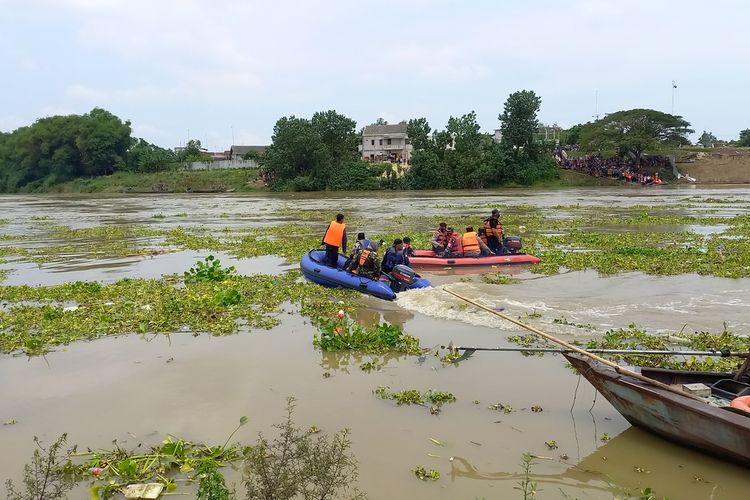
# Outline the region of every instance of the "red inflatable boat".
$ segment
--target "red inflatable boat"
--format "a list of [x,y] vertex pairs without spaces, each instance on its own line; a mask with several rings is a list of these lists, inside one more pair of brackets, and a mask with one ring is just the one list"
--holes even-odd
[[523,264],[535,264],[541,262],[541,259],[535,256],[527,254],[494,255],[481,257],[458,257],[444,258],[438,257],[432,250],[415,250],[415,255],[409,258],[410,266],[457,266],[498,265]]

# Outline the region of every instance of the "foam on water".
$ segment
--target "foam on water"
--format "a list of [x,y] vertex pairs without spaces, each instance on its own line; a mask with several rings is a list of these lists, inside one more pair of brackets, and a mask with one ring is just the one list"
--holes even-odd
[[[510,323],[489,313],[476,308],[445,292],[446,285],[432,288],[410,290],[399,294],[397,301],[398,305],[408,310],[436,318],[459,321],[476,326],[486,326],[509,331],[518,328]],[[474,286],[464,283],[450,284],[450,289],[489,308],[503,307],[485,296],[477,297],[478,293]]]

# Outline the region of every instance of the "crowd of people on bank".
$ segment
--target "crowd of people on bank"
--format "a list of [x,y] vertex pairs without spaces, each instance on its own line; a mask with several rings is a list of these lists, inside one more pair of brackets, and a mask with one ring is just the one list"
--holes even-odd
[[[619,157],[605,158],[598,154],[573,157],[568,156],[565,150],[557,148],[554,152],[554,157],[562,168],[569,169],[597,177],[608,177],[642,184],[663,183],[663,179],[659,178],[658,169],[671,169],[671,163],[669,157],[659,156],[643,156],[638,166],[632,158]],[[657,172],[652,175],[645,172]]]
[[[498,209],[493,209],[490,216],[482,222],[484,226],[475,231],[474,226],[467,226],[463,235],[442,221],[432,234],[431,245],[434,256],[445,258],[466,257],[476,257],[502,254],[507,252],[502,226],[499,219],[500,213]],[[364,277],[377,278],[383,273],[390,273],[398,265],[410,266],[409,258],[415,256],[410,237],[397,238],[385,251],[381,260],[378,253],[385,242],[367,239],[364,232],[360,231],[343,268]],[[327,228],[322,240],[326,250],[325,265],[338,268],[338,261],[341,249],[346,255],[347,247],[346,225],[343,214],[338,214]]]

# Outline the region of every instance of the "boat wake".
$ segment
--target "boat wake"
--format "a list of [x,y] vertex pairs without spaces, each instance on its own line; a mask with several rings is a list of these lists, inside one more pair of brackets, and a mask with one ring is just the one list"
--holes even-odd
[[[517,330],[516,326],[491,314],[476,308],[446,293],[443,286],[432,288],[409,290],[399,294],[396,301],[398,305],[407,310],[435,318],[459,321],[476,326],[484,326],[508,331]],[[497,300],[482,294],[472,285],[462,283],[450,284],[450,289],[460,293],[488,307],[502,311],[505,307],[502,300]]]

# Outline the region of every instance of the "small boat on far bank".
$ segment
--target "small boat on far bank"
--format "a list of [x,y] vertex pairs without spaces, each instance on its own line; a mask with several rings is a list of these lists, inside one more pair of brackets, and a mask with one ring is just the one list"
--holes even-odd
[[417,266],[489,266],[500,265],[523,264],[535,264],[541,262],[540,258],[530,254],[521,253],[502,255],[494,255],[478,257],[440,257],[431,250],[415,250],[414,256],[409,258],[410,265]]
[[667,439],[730,461],[750,466],[750,413],[727,406],[716,406],[691,395],[657,385],[666,383],[672,387],[681,387],[687,383],[701,383],[710,386],[722,379],[732,379],[732,374],[725,374],[661,370],[642,368],[641,375],[654,380],[654,384],[617,371],[595,359],[575,353],[562,353],[570,362],[615,408],[630,423]]
[[303,256],[300,262],[300,267],[305,278],[313,282],[330,287],[341,287],[351,289],[386,300],[395,300],[397,291],[401,289],[431,288],[431,283],[427,280],[418,276],[410,283],[398,283],[393,287],[390,279],[384,276],[379,280],[363,277],[343,269],[347,259],[342,255],[338,256],[337,268],[330,267],[324,264],[325,250],[311,250]]

